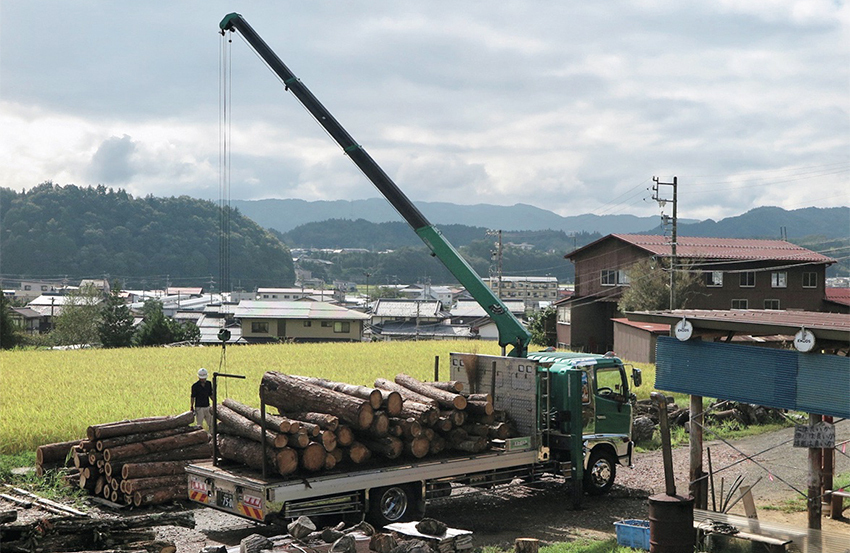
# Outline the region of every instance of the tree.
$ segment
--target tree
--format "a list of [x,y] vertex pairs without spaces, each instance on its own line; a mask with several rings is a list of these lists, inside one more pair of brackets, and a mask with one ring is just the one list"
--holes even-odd
[[[653,311],[671,309],[670,302],[670,282],[669,263],[666,268],[662,263],[652,259],[646,259],[637,262],[628,268],[626,272],[629,278],[629,284],[618,303],[619,310],[624,313],[628,311]],[[686,265],[674,272],[674,282],[675,296],[673,309],[684,309],[688,302],[698,291],[701,282],[699,272],[691,270],[692,265]]]
[[101,316],[98,331],[101,343],[106,348],[127,347],[131,346],[134,331],[133,324],[133,317],[127,305],[119,295],[120,290],[115,288],[107,298],[101,309]]
[[98,326],[100,319],[100,311],[101,293],[96,287],[89,285],[77,290],[73,291],[68,294],[59,314],[56,316],[52,336],[54,343],[61,345],[93,345],[99,342]]
[[16,346],[18,342],[18,337],[10,313],[10,305],[8,300],[4,295],[0,294],[0,349],[10,349]]
[[544,310],[534,313],[530,319],[529,328],[532,343],[543,346],[556,346],[557,342],[556,324],[557,318],[557,308],[551,305]]
[[139,346],[147,346],[168,344],[176,341],[174,333],[174,327],[168,318],[164,315],[161,301],[150,299],[145,302],[143,309],[143,321],[133,337],[133,344]]

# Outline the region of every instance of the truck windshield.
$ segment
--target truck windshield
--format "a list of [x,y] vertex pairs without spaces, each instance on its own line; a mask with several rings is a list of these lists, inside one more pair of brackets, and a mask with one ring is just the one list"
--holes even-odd
[[619,367],[599,367],[596,371],[596,394],[602,396],[612,396],[615,398],[626,398],[628,394],[628,390],[624,371]]

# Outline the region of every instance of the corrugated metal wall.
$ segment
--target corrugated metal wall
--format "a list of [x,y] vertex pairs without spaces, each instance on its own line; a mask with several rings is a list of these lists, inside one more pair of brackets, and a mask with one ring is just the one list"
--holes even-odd
[[694,340],[683,342],[671,337],[658,337],[656,353],[656,388],[660,390],[732,400],[772,407],[840,417],[850,417],[850,358],[818,354],[803,354],[799,352]]

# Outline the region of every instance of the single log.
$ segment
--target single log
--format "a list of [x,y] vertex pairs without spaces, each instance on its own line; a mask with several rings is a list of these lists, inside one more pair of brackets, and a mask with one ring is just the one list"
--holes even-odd
[[4,553],[17,553],[37,551],[44,552],[73,551],[77,552],[99,550],[97,551],[120,549],[128,553],[124,548],[126,544],[153,541],[157,535],[154,531],[134,530],[126,530],[94,534],[90,531],[79,534],[51,533],[40,535],[37,542],[37,548],[33,547],[33,542],[31,536],[25,539],[6,542],[4,539],[3,548]]
[[383,398],[380,392],[374,388],[331,381],[325,379],[296,375],[292,375],[294,378],[303,380],[312,384],[343,393],[368,401],[374,410],[380,409],[383,401]]
[[[322,429],[319,425],[311,423],[301,420],[299,420],[300,426],[300,432],[305,434],[312,438],[318,437]],[[289,413],[288,416],[292,416]]]
[[468,439],[468,433],[461,428],[456,428],[451,431],[445,436],[446,440],[451,447],[455,446],[455,445]]
[[471,400],[473,401],[468,401],[465,410],[470,413],[484,415],[490,415],[494,413],[494,408],[493,404],[485,401]]
[[205,430],[201,429],[193,432],[158,439],[145,442],[134,443],[103,450],[103,457],[106,461],[110,461],[135,457],[147,454],[174,450],[194,445],[201,445],[209,442],[209,435]]
[[337,440],[337,445],[345,447],[350,446],[354,441],[354,436],[353,432],[350,427],[341,424],[335,432]]
[[[300,425],[296,425],[296,427],[293,431],[291,421],[284,417],[271,414],[267,412],[263,426],[269,430],[285,433],[292,433],[300,431]],[[222,404],[227,407],[255,423],[259,424],[262,422],[260,409],[253,408],[229,398],[226,398]]]
[[451,409],[455,409],[462,410],[466,407],[467,401],[465,397],[457,393],[449,392],[430,386],[419,380],[406,374],[401,373],[396,375],[395,382],[422,395],[435,400],[443,407]]
[[82,489],[93,492],[96,486],[97,478],[93,478],[87,477],[84,473],[80,473],[78,480],[78,486]]
[[[46,533],[65,534],[74,534],[94,531],[104,533],[115,532],[123,530],[148,529],[158,526],[178,526],[191,529],[195,527],[194,513],[190,511],[182,511],[178,512],[159,512],[141,515],[116,518],[92,518],[87,515],[81,516],[71,516],[51,518],[49,528]],[[30,523],[33,527],[42,527],[41,520]]]
[[288,446],[298,449],[302,449],[308,446],[310,442],[310,437],[307,433],[299,432],[299,433],[288,435]]
[[539,549],[539,540],[534,538],[517,538],[515,541],[515,546],[514,553],[538,553]]
[[429,442],[429,455],[436,455],[444,451],[446,447],[446,440],[441,436],[436,436],[431,440]]
[[[238,462],[257,470],[262,470],[263,465],[262,458],[262,444],[241,437],[224,434],[219,434],[218,439],[218,447],[220,455],[224,458]],[[292,463],[293,455],[298,456],[293,449],[287,448],[276,450],[269,448],[266,451],[268,467],[282,475],[291,474],[297,467],[297,463]]]
[[424,518],[415,524],[415,527],[418,532],[430,536],[443,536],[446,532],[448,528],[446,524],[433,518]]
[[[271,551],[274,546],[273,542],[268,538],[259,534],[251,534],[240,541],[239,553],[259,553],[265,550]],[[313,528],[315,531],[315,526]]]
[[90,451],[94,449],[95,449],[95,442],[89,439],[85,439],[81,441],[80,440],[79,447],[82,451]]
[[370,459],[371,457],[371,450],[363,444],[358,442],[353,442],[349,447],[345,448],[345,451],[347,458],[356,464],[360,464]]
[[88,453],[84,452],[80,450],[72,450],[71,454],[72,456],[74,466],[78,469],[84,468],[84,467],[89,465],[88,457]]
[[450,417],[440,416],[434,426],[435,429],[441,432],[445,433],[450,431],[454,426],[452,422]]
[[388,435],[399,438],[403,437],[403,431],[402,427],[398,424],[393,422],[392,417],[390,423],[388,430]]
[[427,455],[430,449],[430,444],[429,440],[423,437],[419,437],[405,442],[404,449],[406,453],[416,458],[421,458]]
[[92,451],[88,453],[88,464],[94,466],[98,465],[98,462],[104,460],[103,452]]
[[327,430],[323,430],[320,435],[317,441],[320,441],[323,446],[327,452],[330,452],[337,448],[337,439],[336,435],[333,431]]
[[41,465],[48,465],[52,464],[63,465],[72,447],[77,446],[81,440],[74,440],[74,441],[46,444],[37,447],[36,452],[36,462]]
[[339,425],[339,418],[331,414],[314,412],[295,412],[291,414],[292,418],[316,425],[321,429],[335,431]]
[[405,400],[401,411],[399,415],[400,418],[407,418],[414,417],[424,425],[429,426],[434,425],[438,419],[440,411],[431,405],[424,404],[412,401]]
[[443,417],[447,417],[451,422],[453,426],[457,427],[461,426],[466,422],[467,418],[467,414],[465,411],[455,410],[450,410],[446,411],[441,411],[440,416]]
[[464,386],[462,382],[458,381],[430,381],[423,383],[432,387],[449,392],[455,393],[459,393],[463,391]]
[[106,486],[107,481],[107,477],[104,475],[100,475],[96,481],[93,492],[94,495],[101,495],[104,486]]
[[423,427],[421,436],[424,437],[430,441],[431,440],[436,436],[436,431],[432,428],[424,428]]
[[345,459],[345,454],[343,449],[338,447],[334,449],[328,452],[328,453],[334,457],[337,464],[341,462]]
[[399,457],[403,450],[403,442],[396,438],[388,436],[383,438],[371,439],[364,439],[363,444],[374,453],[389,459],[395,459]]
[[218,405],[216,415],[220,422],[217,430],[228,434],[240,436],[260,443],[264,436],[267,444],[274,446],[277,439],[280,433],[263,429],[259,424],[255,423],[224,405]]
[[403,406],[404,400],[400,394],[394,391],[378,389],[382,396],[382,407],[390,417],[400,416]]
[[469,422],[462,427],[469,435],[474,436],[478,436],[487,437],[490,431],[490,427],[486,425],[475,423]]
[[488,447],[489,443],[486,438],[478,436],[478,437],[471,438],[452,445],[452,448],[456,450],[473,453],[477,453],[483,451]]
[[[126,544],[122,550],[117,550],[113,552],[103,551],[98,553],[117,553],[120,551],[124,553],[128,553],[131,551],[137,551],[147,553],[176,553],[177,549],[176,545],[173,542],[162,540],[153,541],[135,542]],[[131,499],[128,503],[132,503]]]
[[389,424],[389,417],[382,411],[375,411],[373,421],[369,429],[370,434],[377,437],[383,437],[388,434]]
[[422,434],[422,426],[414,417],[405,419],[395,418],[390,419],[391,423],[397,426],[401,429],[403,437],[409,440],[418,437]]
[[146,505],[153,505],[160,504],[179,499],[185,499],[188,495],[188,489],[186,485],[162,488],[147,489],[134,492],[131,496],[131,501],[134,506],[138,507]]
[[327,453],[325,459],[324,470],[331,470],[336,467],[337,462],[336,457],[330,453]]
[[143,442],[199,430],[201,427],[192,425],[152,432],[147,432],[135,434],[131,434],[98,440],[95,441],[95,450],[102,451],[105,449],[127,444],[134,443]]
[[313,472],[320,470],[324,468],[327,455],[324,447],[318,443],[312,442],[304,449],[299,451],[299,465],[305,470]]
[[375,387],[381,389],[390,391],[394,391],[400,394],[404,401],[403,412],[408,402],[414,402],[430,406],[436,409],[439,408],[438,402],[434,399],[414,391],[400,384],[381,378],[375,379]]
[[261,385],[265,399],[268,403],[282,410],[313,411],[331,413],[337,416],[343,421],[354,426],[359,429],[366,429],[371,425],[373,418],[373,410],[369,402],[352,396],[295,379],[283,374],[269,371],[264,374]]
[[498,423],[489,427],[488,437],[491,439],[505,439],[510,437],[511,431],[511,426],[507,423]]
[[148,489],[152,489],[168,487],[187,486],[187,476],[178,474],[177,475],[159,476],[144,478],[130,479],[124,480],[121,484],[121,491],[128,494]]
[[75,473],[64,474],[63,479],[65,484],[71,487],[79,487],[80,477],[81,479],[81,475],[78,471]]
[[87,436],[91,440],[108,438],[128,434],[132,434],[144,432],[150,432],[190,425],[194,419],[194,412],[188,411],[179,415],[171,416],[142,418],[98,425],[89,426],[87,430]]

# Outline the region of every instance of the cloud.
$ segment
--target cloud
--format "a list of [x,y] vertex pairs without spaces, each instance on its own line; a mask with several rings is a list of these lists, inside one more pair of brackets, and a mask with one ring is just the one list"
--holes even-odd
[[121,137],[113,136],[102,142],[93,156],[87,172],[91,180],[104,185],[116,186],[128,183],[135,173],[133,157],[137,149],[137,144],[126,134]]

